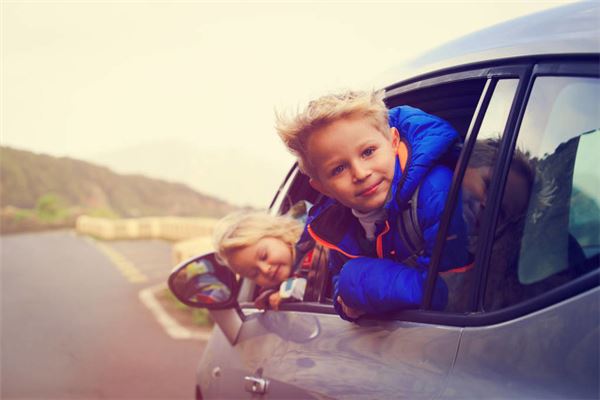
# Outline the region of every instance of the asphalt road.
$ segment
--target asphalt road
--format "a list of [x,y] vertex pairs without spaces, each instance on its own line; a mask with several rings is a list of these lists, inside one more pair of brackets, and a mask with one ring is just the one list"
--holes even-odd
[[[196,366],[205,343],[198,340],[175,340],[170,338],[139,299],[138,291],[165,281],[171,266],[170,245],[160,241],[95,242],[68,231],[57,231],[43,233],[11,235],[1,237],[1,389],[1,399],[162,399],[193,398]],[[124,256],[115,261],[115,254]]]

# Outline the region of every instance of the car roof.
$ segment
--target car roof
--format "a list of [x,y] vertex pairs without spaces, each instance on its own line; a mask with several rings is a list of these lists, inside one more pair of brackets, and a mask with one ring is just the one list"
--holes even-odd
[[399,79],[412,80],[416,77],[428,74],[432,72],[493,61],[523,57],[540,56],[577,55],[598,55],[600,51],[600,2],[579,2],[536,13],[498,24],[451,41],[423,54],[409,62],[386,72],[379,80],[384,86],[399,83]]

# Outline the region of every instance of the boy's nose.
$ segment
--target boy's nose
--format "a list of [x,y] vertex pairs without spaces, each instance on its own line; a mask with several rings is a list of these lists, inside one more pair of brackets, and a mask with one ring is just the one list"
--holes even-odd
[[367,167],[367,166],[357,162],[353,165],[352,166],[352,172],[353,180],[354,182],[358,182],[362,181],[367,178],[370,174],[370,170]]

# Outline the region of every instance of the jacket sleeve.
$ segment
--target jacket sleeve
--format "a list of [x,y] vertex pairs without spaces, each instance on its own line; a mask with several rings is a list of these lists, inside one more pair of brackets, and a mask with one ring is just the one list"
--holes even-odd
[[334,309],[339,316],[343,319],[349,321],[355,321],[355,319],[351,318],[344,313],[342,308],[337,299],[340,294],[339,287],[339,282],[340,272],[346,258],[339,253],[335,251],[330,251],[329,255],[328,266],[331,276],[332,283],[333,303]]
[[[369,314],[377,314],[417,307],[422,302],[424,285],[427,278],[427,271],[420,268],[413,268],[391,260],[362,257],[346,262],[339,275],[337,284],[339,294],[348,306],[361,310]],[[432,304],[435,309],[443,309],[447,302],[448,292],[444,280],[437,279]]]

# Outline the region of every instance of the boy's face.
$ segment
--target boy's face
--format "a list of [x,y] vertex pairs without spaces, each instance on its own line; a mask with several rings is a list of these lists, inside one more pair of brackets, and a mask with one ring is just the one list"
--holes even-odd
[[255,243],[232,251],[228,256],[228,260],[231,267],[234,271],[242,276],[252,280],[261,287],[274,287],[290,277],[292,266],[292,254],[290,246],[283,241],[279,239],[271,237],[264,237]]
[[394,176],[396,153],[396,149],[399,142],[398,132],[395,128],[391,128],[391,139],[386,138],[367,118],[350,118],[339,120],[312,133],[307,144],[307,153],[313,168],[313,176],[310,183],[315,189],[328,196],[334,198],[347,207],[363,212],[368,212],[381,208],[385,202]]

